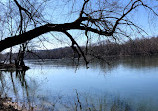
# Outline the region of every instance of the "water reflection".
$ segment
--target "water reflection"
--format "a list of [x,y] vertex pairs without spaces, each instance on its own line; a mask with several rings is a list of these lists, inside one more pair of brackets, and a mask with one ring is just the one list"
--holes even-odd
[[127,67],[139,69],[142,68],[154,68],[158,66],[158,57],[156,56],[146,56],[142,57],[130,57],[122,58],[120,61],[123,65]]
[[[20,106],[17,105],[17,107],[25,107],[23,108],[28,107],[30,110],[31,108],[31,104],[28,88],[27,82],[25,78],[25,71],[0,71],[0,79],[1,85],[0,83],[1,90],[1,94],[3,98],[6,97],[12,97],[12,98],[14,102],[19,103]],[[22,98],[24,99],[21,99]]]
[[[105,72],[113,70],[119,66],[119,65],[123,65],[123,67],[136,68],[134,69],[147,68],[154,68],[158,66],[158,57],[156,56],[150,56],[138,57],[132,56],[134,57],[125,57],[115,58],[111,59],[110,57],[110,61],[109,63],[111,64],[107,64],[106,61],[95,60],[91,61],[89,65],[88,66],[92,69],[97,69],[101,70],[100,69]],[[64,67],[72,69],[76,68],[76,64],[77,65],[77,69],[82,68],[86,68],[85,66],[85,62],[82,60],[81,59],[78,66],[78,61],[76,60],[74,61],[70,59],[51,60],[47,59],[49,60],[29,60],[28,59],[29,63],[36,65],[40,65],[40,66],[45,68],[46,67]]]
[[[133,104],[130,103],[130,100],[124,100],[118,97],[113,96],[108,94],[101,95],[95,94],[83,93],[79,93],[77,89],[73,90],[74,96],[68,97],[63,96],[59,96],[59,95],[53,98],[53,101],[49,101],[48,97],[40,96],[36,91],[37,88],[31,86],[36,86],[36,80],[32,80],[35,81],[28,84],[33,84],[35,85],[28,86],[27,82],[29,81],[24,77],[26,76],[25,71],[19,71],[17,72],[1,72],[0,76],[1,86],[1,94],[5,96],[10,96],[14,99],[12,101],[19,103],[21,108],[25,109],[43,111],[62,111],[66,110],[71,111],[82,111],[80,110],[87,111],[136,111],[134,110],[141,111],[156,111],[153,106],[149,106],[145,103],[142,101],[141,103]],[[14,94],[15,95],[10,95],[10,94]]]
[[[81,61],[80,65],[75,73],[76,68],[73,62],[66,60],[47,60],[44,62],[31,60],[26,63],[32,68],[26,72],[24,71],[8,72],[0,71],[0,86],[1,94],[4,98],[4,96],[12,97],[12,101],[19,103],[22,108],[26,108],[30,110],[53,111],[66,111],[64,110],[73,111],[111,111],[157,111],[158,107],[158,97],[157,95],[158,91],[157,87],[158,79],[158,74],[154,71],[158,71],[152,68],[157,68],[158,64],[158,59],[155,57],[151,58],[124,58],[117,60],[109,65],[102,61],[94,61],[89,65],[90,69],[86,69],[86,68]],[[144,75],[148,73],[147,72],[146,68],[150,68],[150,75]],[[140,70],[142,68],[143,74]],[[40,67],[42,63],[42,68]],[[140,74],[141,72],[143,76]]]

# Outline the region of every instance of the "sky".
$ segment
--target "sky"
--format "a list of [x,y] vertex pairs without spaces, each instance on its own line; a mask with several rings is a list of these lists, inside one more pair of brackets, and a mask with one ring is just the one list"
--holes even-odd
[[[50,19],[55,23],[62,23],[71,22],[77,19],[79,15],[79,11],[80,11],[84,0],[72,0],[72,1],[65,5],[65,2],[57,1],[55,2],[53,1],[49,3],[48,9],[46,9],[46,12],[51,14],[51,18]],[[147,32],[147,34],[144,34],[144,37],[148,37],[157,36],[158,34],[158,17],[155,17],[152,12],[147,9],[144,8],[144,7],[140,7],[136,10],[138,11],[132,11],[128,17],[135,23]],[[84,45],[86,41],[85,40],[86,37],[82,33],[81,35],[79,34],[84,32],[78,31],[70,31],[74,38],[76,38],[76,39],[79,44]],[[152,7],[155,7],[156,4],[158,7],[158,1],[154,0],[144,0],[144,3],[147,4]],[[128,4],[130,0],[120,0],[119,4],[120,3],[123,7],[124,6]],[[53,47],[60,47],[67,45],[67,43],[60,44],[60,43],[55,44],[58,41],[54,42],[54,45]],[[137,33],[132,32],[135,33],[131,35],[131,38],[135,39],[135,38],[139,37],[143,37],[141,35],[137,35],[139,34]],[[95,1],[98,1],[96,0],[91,0],[92,2],[91,4],[93,8],[97,8],[96,7]],[[66,42],[68,42],[70,46],[70,42],[66,36],[62,35],[62,39],[64,38]],[[48,48],[52,48],[52,47],[52,46],[46,43]],[[94,42],[98,41],[96,40],[98,39],[93,39]],[[60,37],[56,35],[58,39]],[[157,12],[158,12],[158,10],[154,10]],[[102,0],[100,1],[104,1],[106,0]],[[53,6],[51,5],[54,4]],[[59,7],[61,8],[58,8]],[[104,38],[103,39],[104,41]]]
[[[84,2],[84,0],[50,0],[43,6],[45,6],[43,12],[44,18],[48,20],[51,23],[55,23],[55,24],[59,23],[64,23],[71,22],[75,20],[79,17],[79,12],[81,9]],[[132,11],[128,17],[131,20],[146,31],[148,34],[149,35],[145,34],[142,36],[147,37],[157,36],[158,34],[158,17],[154,16],[152,12],[142,7],[141,7],[136,10],[137,11]],[[51,34],[45,34],[39,38],[35,39],[32,40],[30,46],[37,46],[36,49],[50,49],[68,46],[72,45],[71,44],[71,42],[68,37],[67,37],[63,34],[62,33],[52,32],[52,36]],[[72,30],[74,31],[69,31],[75,39],[80,45],[85,45],[86,41],[85,36],[83,31]],[[156,0],[141,0],[146,4],[147,4],[152,7],[154,7],[156,8],[156,10],[154,11],[158,12],[158,7],[156,7],[154,6],[158,6],[158,1]],[[131,39],[132,38],[134,39],[137,37],[143,37],[137,33],[133,32],[132,33],[127,29],[123,26],[121,26],[121,28],[127,30],[127,33],[131,33]],[[97,9],[97,5],[98,6],[95,2],[99,0],[89,0],[92,1],[87,5],[91,6],[92,9]],[[98,42],[98,36],[95,34],[90,34],[92,37],[91,42],[93,43]],[[120,6],[126,6],[129,2],[131,0],[120,0],[119,2]],[[129,39],[123,37],[121,38],[120,36],[120,40],[127,40]],[[100,40],[103,40],[107,37],[100,37],[99,41]],[[44,43],[38,42],[42,40],[42,41],[46,40]],[[106,0],[100,0],[100,1],[104,2]],[[112,1],[116,1],[114,0],[109,0]],[[68,1],[70,2],[65,2]],[[16,47],[15,50],[17,49]],[[119,0],[115,0],[117,1]]]

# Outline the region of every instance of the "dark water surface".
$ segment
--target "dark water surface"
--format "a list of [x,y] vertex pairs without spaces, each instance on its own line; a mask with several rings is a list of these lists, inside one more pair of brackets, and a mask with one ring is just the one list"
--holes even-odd
[[76,110],[89,111],[136,111],[158,111],[158,57],[132,57],[128,58],[124,58],[114,61],[109,67],[105,62],[101,61],[94,62],[89,65],[90,69],[86,69],[85,65],[81,64],[80,66],[76,68],[72,61],[66,60],[46,60],[43,62],[39,60],[30,60],[26,61],[27,65],[31,67],[26,73],[22,72],[17,73],[13,72],[1,72],[0,77],[0,85],[1,95],[11,97],[20,104],[29,108],[34,107],[34,111],[35,110],[53,111],[51,110],[60,111],[72,111]]

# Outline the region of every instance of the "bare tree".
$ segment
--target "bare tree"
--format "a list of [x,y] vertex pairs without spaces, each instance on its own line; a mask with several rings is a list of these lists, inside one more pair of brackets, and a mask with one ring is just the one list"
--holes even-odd
[[[71,22],[64,23],[58,24],[51,23],[44,20],[42,15],[38,7],[35,7],[35,3],[36,4],[34,0],[28,1],[30,0],[22,0],[22,3],[17,0],[12,0],[12,4],[18,13],[20,15],[15,18],[18,18],[17,23],[18,21],[18,26],[17,30],[19,31],[19,34],[14,35],[10,37],[6,37],[0,41],[0,51],[2,51],[5,49],[16,45],[25,43],[43,34],[50,32],[60,32],[66,35],[71,41],[71,48],[78,53],[79,57],[82,56],[86,62],[86,65],[88,62],[86,56],[80,46],[70,33],[69,31],[72,30],[79,30],[84,31],[85,35],[87,39],[87,45],[88,43],[89,37],[88,33],[94,33],[100,35],[98,36],[112,37],[115,41],[119,35],[129,37],[128,32],[129,31],[124,31],[124,28],[131,30],[136,30],[140,33],[141,32],[146,33],[142,28],[137,25],[131,20],[129,18],[130,13],[131,13],[140,7],[142,7],[150,11],[155,15],[158,16],[158,14],[155,12],[153,7],[151,7],[143,2],[143,0],[129,0],[128,4],[127,1],[123,4],[121,0],[99,0],[95,1],[91,0],[84,0],[82,6],[79,11],[78,18]],[[29,24],[30,26],[27,28],[31,30],[25,30],[24,32],[24,23],[26,23],[26,17]],[[44,3],[48,0],[44,0],[43,3]],[[68,3],[71,1],[69,0],[66,2]],[[75,2],[79,3],[80,2],[74,1]],[[95,8],[94,6],[95,3]]]

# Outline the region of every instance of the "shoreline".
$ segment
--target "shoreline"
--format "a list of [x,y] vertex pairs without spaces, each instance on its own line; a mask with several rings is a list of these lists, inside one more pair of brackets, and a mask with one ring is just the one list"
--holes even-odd
[[17,66],[14,64],[8,64],[0,63],[0,71],[25,71],[29,69],[29,67],[27,66]]
[[16,102],[12,102],[11,99],[12,98],[4,97],[5,98],[0,97],[0,111],[30,111],[26,109],[27,108],[22,107]]

